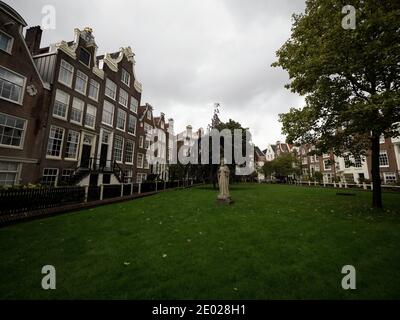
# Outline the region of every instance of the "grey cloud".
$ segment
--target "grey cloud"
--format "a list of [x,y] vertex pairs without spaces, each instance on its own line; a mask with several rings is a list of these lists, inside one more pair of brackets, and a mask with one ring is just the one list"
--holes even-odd
[[66,1],[58,0],[5,0],[21,13],[30,26],[41,24],[41,10],[44,5],[54,5],[57,13],[57,29],[44,32],[44,44],[73,39],[73,28],[93,27],[99,49],[99,54],[118,50],[122,46],[131,46],[136,54],[137,76],[144,86],[143,101],[151,104],[158,110],[175,119],[178,129],[184,129],[188,123],[196,127],[206,127],[212,115],[214,101],[222,104],[221,119],[226,120],[231,118],[252,129],[255,142],[262,148],[268,143],[282,138],[277,116],[291,107],[302,105],[303,99],[287,91],[283,86],[288,80],[286,72],[269,67],[275,59],[275,51],[290,37],[291,13],[302,11],[305,6],[303,0],[282,0],[278,1],[256,0],[247,1],[237,0],[137,0],[133,1],[113,0]]

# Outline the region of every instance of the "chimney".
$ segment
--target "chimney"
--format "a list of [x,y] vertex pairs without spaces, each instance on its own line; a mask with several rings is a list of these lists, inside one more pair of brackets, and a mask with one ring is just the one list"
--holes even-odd
[[36,26],[28,29],[27,28],[25,39],[27,45],[29,50],[33,56],[38,54],[39,53],[42,35],[42,30],[40,26]]

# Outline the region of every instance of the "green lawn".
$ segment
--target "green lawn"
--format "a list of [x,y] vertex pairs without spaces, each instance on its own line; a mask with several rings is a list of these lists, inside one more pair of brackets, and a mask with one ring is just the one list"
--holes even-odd
[[[147,198],[20,224],[0,229],[0,299],[24,298],[29,299],[307,299],[400,298],[400,194],[384,194],[385,212],[374,212],[370,208],[371,193],[357,192],[355,197],[336,196],[337,190],[305,187],[262,185],[240,185],[233,187],[232,194],[236,204],[229,207],[215,204],[217,192],[207,187],[168,192]],[[57,272],[57,290],[45,291],[41,289],[41,268],[45,265],[55,265]],[[357,291],[344,291],[341,287],[342,267],[349,264],[355,266],[357,271]]]

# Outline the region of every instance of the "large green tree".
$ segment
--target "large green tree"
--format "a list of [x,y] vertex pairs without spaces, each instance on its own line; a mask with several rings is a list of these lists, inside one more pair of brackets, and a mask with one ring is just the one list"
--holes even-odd
[[[280,66],[289,73],[290,81],[287,88],[305,97],[306,105],[302,108],[292,108],[289,113],[279,115],[283,126],[283,133],[287,134],[289,142],[315,144],[321,153],[331,149],[339,156],[347,152],[357,155],[365,155],[370,151],[372,159],[373,207],[382,208],[381,184],[379,168],[380,138],[383,134],[387,137],[399,136],[397,123],[400,119],[400,0],[307,0],[305,13],[293,15],[292,35],[277,53],[278,60],[272,66]],[[355,29],[344,29],[341,21],[352,17],[342,13],[343,7],[350,4],[356,9]]]

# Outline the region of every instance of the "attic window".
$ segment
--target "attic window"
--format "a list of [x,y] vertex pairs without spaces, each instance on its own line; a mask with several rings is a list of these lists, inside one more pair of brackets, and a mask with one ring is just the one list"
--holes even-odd
[[86,66],[90,67],[90,63],[91,55],[88,51],[82,48],[80,50],[79,61],[86,65]]

